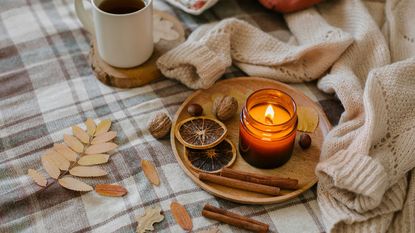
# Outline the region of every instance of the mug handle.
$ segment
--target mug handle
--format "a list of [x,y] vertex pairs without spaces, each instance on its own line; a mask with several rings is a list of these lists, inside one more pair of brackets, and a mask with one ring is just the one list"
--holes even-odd
[[83,26],[89,33],[94,34],[94,26],[92,18],[91,11],[86,9],[85,8],[84,4],[84,0],[75,0],[74,2],[75,6],[75,10],[76,14],[80,21]]

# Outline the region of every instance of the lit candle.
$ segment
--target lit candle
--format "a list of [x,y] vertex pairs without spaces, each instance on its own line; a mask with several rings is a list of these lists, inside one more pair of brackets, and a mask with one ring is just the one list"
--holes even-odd
[[297,123],[296,105],[293,99],[287,94],[281,91],[274,89],[263,89],[256,92],[249,96],[241,113],[240,124],[239,150],[242,157],[250,164],[256,167],[263,168],[274,168],[282,165],[290,159],[293,149],[295,140]]

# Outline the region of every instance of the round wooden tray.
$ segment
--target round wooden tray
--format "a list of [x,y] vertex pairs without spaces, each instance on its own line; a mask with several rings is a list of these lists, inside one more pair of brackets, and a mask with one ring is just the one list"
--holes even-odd
[[[171,134],[171,145],[178,163],[189,177],[201,188],[215,196],[239,203],[250,204],[269,204],[282,202],[293,198],[304,192],[313,186],[317,181],[314,171],[319,159],[321,145],[325,135],[327,134],[331,126],[325,114],[318,105],[300,91],[280,82],[262,78],[248,77],[242,77],[221,81],[217,83],[209,89],[197,91],[187,98],[178,110],[173,119]],[[231,168],[243,171],[267,175],[274,175],[298,179],[300,189],[296,190],[282,190],[280,196],[270,196],[231,188],[211,183],[206,183],[199,180],[197,176],[198,172],[192,169],[185,161],[183,147],[174,135],[174,129],[179,122],[191,116],[186,112],[188,104],[197,103],[203,107],[205,116],[209,116],[213,117],[211,110],[213,100],[216,96],[225,94],[233,96],[238,100],[239,106],[238,114],[228,121],[224,122],[228,129],[228,133],[227,137],[238,147],[239,130],[239,118],[241,109],[244,104],[247,97],[253,92],[263,88],[274,88],[279,89],[287,93],[293,97],[298,106],[306,106],[315,108],[319,115],[319,124],[315,132],[310,134],[312,138],[312,146],[306,150],[302,150],[298,144],[299,133],[298,133],[292,157],[286,164],[278,168],[272,169],[258,169],[249,165],[237,152],[237,159]]]

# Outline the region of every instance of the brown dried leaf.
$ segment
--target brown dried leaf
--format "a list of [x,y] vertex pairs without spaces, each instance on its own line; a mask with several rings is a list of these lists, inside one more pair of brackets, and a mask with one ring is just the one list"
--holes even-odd
[[66,158],[55,150],[54,149],[50,149],[46,151],[45,156],[47,156],[53,161],[55,165],[57,165],[60,170],[65,171],[69,169],[70,163]]
[[80,166],[76,166],[69,170],[69,173],[74,176],[81,177],[98,177],[107,175],[107,172],[104,170],[98,167],[94,166],[90,167]]
[[64,187],[71,190],[76,191],[92,191],[93,189],[93,187],[92,187],[87,184],[83,182],[68,176],[66,176],[58,180],[59,184]]
[[164,220],[164,217],[161,213],[160,215],[161,209],[160,207],[150,207],[145,210],[145,214],[142,216],[136,218],[138,225],[136,231],[138,233],[144,233],[147,231],[154,231],[154,229],[153,225]]
[[172,202],[170,208],[171,208],[171,212],[174,218],[178,225],[180,225],[182,228],[183,229],[187,231],[191,231],[193,226],[191,217],[190,216],[184,206],[176,202]]
[[86,144],[89,143],[90,138],[88,134],[84,130],[77,126],[72,126],[72,131],[74,136],[80,140],[82,142]]
[[89,136],[93,136],[95,132],[96,128],[96,124],[95,123],[91,118],[87,118],[87,121],[86,119],[85,124],[87,128],[87,132]]
[[97,136],[102,134],[106,132],[110,129],[111,125],[111,121],[107,119],[106,119],[104,120],[103,120],[97,125],[94,135]]
[[44,154],[41,158],[41,161],[44,168],[50,177],[56,179],[59,177],[60,173],[60,171],[58,167],[50,157],[51,156],[45,155]]
[[93,155],[87,155],[80,158],[78,162],[79,165],[89,166],[90,165],[96,165],[100,164],[107,163],[109,158],[109,155],[105,154],[95,154]]
[[97,184],[95,187],[95,191],[99,194],[104,196],[108,196],[115,197],[124,196],[128,191],[123,187],[119,185],[113,184]]
[[68,147],[69,147],[74,151],[80,153],[82,153],[84,148],[83,144],[76,138],[74,136],[65,134],[64,137],[64,141]]
[[298,121],[297,130],[310,133],[313,133],[318,125],[319,121],[319,116],[317,112],[316,112],[314,108],[310,107],[298,106],[297,111]]
[[47,183],[47,179],[40,173],[37,171],[33,169],[28,169],[28,175],[32,178],[34,182],[40,186],[45,187],[46,187]]
[[115,138],[117,134],[117,133],[113,131],[109,131],[109,132],[104,133],[96,137],[92,140],[91,144],[98,144],[107,142]]
[[104,143],[92,145],[87,148],[85,152],[87,154],[98,154],[107,152],[112,150],[118,147],[118,145],[114,143],[108,142],[109,143]]
[[53,149],[55,150],[64,157],[68,160],[74,162],[77,160],[78,155],[64,144],[54,144],[54,145]]
[[147,178],[152,184],[157,186],[160,184],[160,180],[156,169],[152,162],[147,160],[141,160],[141,166],[144,173]]

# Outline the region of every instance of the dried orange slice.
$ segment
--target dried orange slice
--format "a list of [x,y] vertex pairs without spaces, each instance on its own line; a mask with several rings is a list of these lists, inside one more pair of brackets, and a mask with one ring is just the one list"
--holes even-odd
[[217,145],[222,142],[225,137],[227,133],[227,129],[225,125],[221,122],[215,119],[206,117],[193,117],[180,122],[177,126],[175,131],[175,135],[178,140],[186,147],[194,149],[208,149],[213,147]]
[[202,150],[187,148],[185,148],[185,159],[188,164],[195,170],[203,172],[211,173],[215,173],[219,172],[222,168],[231,166],[236,159],[236,150],[234,144],[228,139],[226,139],[214,147],[209,149]]

